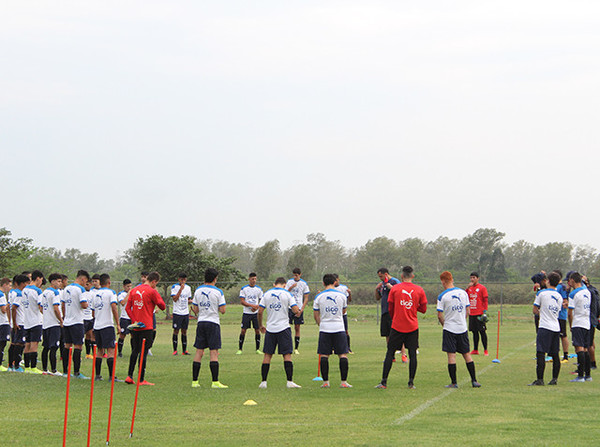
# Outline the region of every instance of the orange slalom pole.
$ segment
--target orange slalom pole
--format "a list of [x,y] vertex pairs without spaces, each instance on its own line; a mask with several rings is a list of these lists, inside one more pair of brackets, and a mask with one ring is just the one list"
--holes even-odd
[[68,414],[69,393],[70,385],[71,372],[72,360],[72,353],[73,347],[71,346],[68,353],[69,357],[68,361],[67,380],[66,392],[65,409],[64,423],[63,436],[63,447],[65,447],[66,443],[67,424]]
[[113,402],[114,388],[115,379],[116,361],[117,355],[118,343],[116,340],[115,344],[113,362],[113,368],[111,380],[111,391],[109,408],[108,419],[107,433],[106,444],[108,447],[110,440],[110,435],[111,419]]
[[499,350],[500,330],[500,320],[501,314],[499,309],[498,314],[497,333],[497,347],[496,358],[491,362],[496,363],[501,363],[501,361],[499,359]]
[[320,365],[321,356],[319,353],[318,360],[318,371],[317,376],[312,380],[315,381],[321,381],[323,380],[321,376]]
[[93,406],[93,396],[94,390],[95,374],[96,352],[97,347],[94,343],[93,348],[93,359],[91,379],[90,394],[89,413],[88,422],[87,443],[87,447],[90,447],[91,425]]
[[133,437],[133,433],[136,411],[140,382],[141,375],[141,371],[143,363],[146,339],[143,338],[138,371],[138,378],[136,386],[136,391],[133,410],[131,427],[130,432],[129,438]]

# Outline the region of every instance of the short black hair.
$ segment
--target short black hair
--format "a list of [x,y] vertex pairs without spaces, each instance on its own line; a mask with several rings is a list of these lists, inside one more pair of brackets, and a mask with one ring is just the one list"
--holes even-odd
[[277,277],[274,283],[276,286],[277,284],[284,285],[286,284],[286,279],[283,277]]
[[62,275],[58,273],[53,273],[49,275],[48,280],[50,282],[57,280],[62,280]]
[[100,276],[102,276],[98,274],[94,274],[91,278],[93,280],[100,280]]
[[571,272],[570,279],[572,280],[576,283],[581,283],[582,281],[582,275],[578,272],[573,272],[572,274]]
[[160,281],[160,274],[156,271],[152,271],[154,272],[150,272],[147,276],[147,281],[150,282],[156,281]]
[[402,277],[407,278],[408,278],[413,274],[414,270],[411,266],[404,266],[402,269]]
[[473,272],[472,273],[471,271],[470,276],[474,276],[478,278],[479,278],[479,273],[475,271]]
[[378,274],[389,274],[389,270],[387,268],[383,267],[381,269],[380,267],[377,271]]
[[333,276],[337,279],[339,279],[339,275],[337,273],[333,273]]
[[11,282],[10,278],[6,277],[4,277],[0,279],[0,285],[4,286],[3,285],[11,283]]
[[140,274],[140,276],[144,277],[148,277],[149,273],[148,271],[141,271]]
[[81,277],[85,277],[88,281],[90,278],[90,276],[88,272],[84,270],[79,270],[77,273],[77,278]]
[[336,279],[334,275],[332,274],[325,274],[323,277],[323,283],[325,286],[332,285],[334,284]]
[[30,280],[28,276],[24,274],[19,274],[21,275],[16,275],[13,281],[16,286],[26,283],[28,283]]
[[249,278],[256,277],[257,277],[257,274],[255,272],[251,272],[249,275]]
[[562,271],[558,269],[556,269],[552,271],[556,273],[560,276],[561,280],[562,280],[563,276]]
[[24,271],[20,274],[24,275],[28,276],[29,275],[33,273],[30,271]]
[[64,281],[64,279],[68,279],[68,275],[65,274],[61,274],[61,277]]
[[110,279],[110,275],[105,273],[100,275],[99,276],[100,285],[102,286],[106,286],[109,283]]
[[300,268],[297,267],[293,269],[292,272],[294,274],[300,274],[302,273]]
[[187,274],[184,272],[182,272],[178,274],[178,278],[181,279],[187,279]]
[[127,285],[132,283],[133,282],[129,279],[125,279],[123,282],[123,286]]
[[218,271],[214,268],[207,268],[204,275],[204,279],[206,283],[210,283],[214,281],[218,276]]
[[549,274],[548,275],[548,280],[551,286],[554,287],[555,287],[561,282],[562,276],[560,275],[555,271],[554,271]]
[[39,270],[35,270],[31,272],[31,280],[34,281],[39,278],[44,278],[44,274]]

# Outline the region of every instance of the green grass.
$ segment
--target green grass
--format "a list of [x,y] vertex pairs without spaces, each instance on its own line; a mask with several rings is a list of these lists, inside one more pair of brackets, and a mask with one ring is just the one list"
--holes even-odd
[[[354,389],[339,389],[338,359],[331,358],[331,390],[319,389],[319,382],[312,381],[317,369],[316,345],[318,330],[311,318],[303,328],[300,355],[294,357],[294,380],[304,388],[287,391],[281,356],[273,359],[267,390],[259,390],[261,356],[254,353],[252,336],[248,334],[243,355],[236,356],[241,308],[230,305],[222,323],[223,348],[220,355],[221,381],[231,387],[226,390],[211,390],[208,362],[203,362],[200,378],[202,389],[191,389],[191,357],[171,356],[170,326],[166,323],[159,325],[158,339],[148,364],[147,380],[157,383],[155,387],[141,387],[134,436],[128,439],[135,387],[116,383],[111,442],[112,446],[231,445],[437,445],[457,444],[472,445],[555,445],[593,443],[596,436],[592,426],[600,390],[600,381],[581,384],[569,382],[573,365],[563,365],[558,387],[526,387],[535,378],[534,335],[530,306],[504,306],[500,354],[501,364],[493,364],[496,344],[496,319],[488,323],[491,357],[475,357],[481,389],[471,389],[463,361],[458,365],[459,389],[448,391],[443,387],[449,382],[445,355],[441,350],[441,330],[432,307],[420,321],[420,351],[415,390],[407,390],[407,365],[396,363],[391,372],[387,390],[374,390],[380,378],[385,348],[375,321],[375,306],[350,306],[352,347],[356,354],[350,356],[349,381]],[[4,409],[0,417],[0,438],[2,445],[61,445],[66,379],[11,373],[0,373],[0,403]],[[90,381],[73,380],[72,384],[67,445],[86,445]],[[96,382],[91,445],[105,445],[110,382]],[[128,360],[118,358],[117,374],[124,379]],[[91,372],[92,362],[84,359],[82,371],[88,376]],[[258,406],[242,406],[247,399],[256,400]],[[550,362],[545,375],[549,381]]]

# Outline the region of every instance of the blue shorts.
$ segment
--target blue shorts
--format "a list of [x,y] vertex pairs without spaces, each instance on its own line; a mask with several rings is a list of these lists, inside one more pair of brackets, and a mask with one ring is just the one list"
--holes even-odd
[[536,351],[551,354],[558,353],[560,348],[560,332],[554,332],[544,328],[538,328],[538,331],[536,339]]
[[0,341],[10,341],[10,334],[11,330],[10,325],[6,324],[4,325],[0,325]]
[[201,321],[197,324],[196,338],[193,346],[197,349],[205,349],[216,350],[221,349],[221,334],[220,325],[213,322]]
[[457,334],[453,333],[447,330],[443,330],[442,351],[449,353],[456,353],[465,354],[470,351],[468,331],[463,332],[465,333]]
[[572,342],[573,346],[578,347],[588,348],[590,340],[589,330],[579,327],[572,327],[571,330],[572,338]]
[[63,326],[63,338],[64,344],[83,345],[85,333],[83,324],[76,324],[69,326]]
[[42,344],[44,348],[60,347],[61,330],[60,326],[54,326],[44,329],[43,330],[43,342]]
[[304,323],[303,312],[299,315],[301,316],[297,316],[290,310],[288,311],[289,319],[289,324],[299,325],[303,325]]
[[21,326],[17,326],[17,329],[13,328],[12,332],[11,333],[11,343],[18,344],[25,344],[26,340],[26,336],[25,329]]
[[120,331],[121,334],[125,334],[126,335],[130,333],[130,331],[127,327],[131,324],[131,320],[126,318],[121,317],[119,321]]
[[111,326],[97,330],[94,330],[94,335],[97,347],[103,349],[109,349],[115,347],[115,328]]
[[293,353],[293,348],[291,330],[288,326],[288,328],[280,332],[274,333],[267,331],[265,335],[263,349],[264,354],[271,354],[271,355],[275,353],[275,348],[278,347],[278,354],[284,355]]
[[29,343],[39,343],[42,339],[42,325],[39,325],[25,330],[26,334],[26,342]]
[[349,352],[346,333],[344,332],[329,333],[325,332],[319,332],[318,348],[317,353],[323,355],[330,355],[334,353],[338,355],[342,354],[346,354]]
[[258,329],[258,321],[257,314],[248,314],[244,313],[243,316],[241,326],[242,329],[247,329],[251,327],[251,325],[254,329]]
[[178,329],[187,330],[189,325],[189,315],[190,314],[186,315],[173,314],[172,317],[173,318],[172,325],[173,329]]

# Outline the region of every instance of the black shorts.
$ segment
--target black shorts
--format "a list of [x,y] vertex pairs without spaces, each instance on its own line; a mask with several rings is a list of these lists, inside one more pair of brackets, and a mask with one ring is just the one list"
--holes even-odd
[[131,336],[131,342],[132,354],[135,352],[141,352],[143,340],[147,340],[144,346],[145,356],[146,358],[147,351],[152,347],[154,338],[153,329],[144,329],[142,330],[134,330],[130,332]]
[[470,347],[469,343],[468,330],[460,334],[453,333],[447,330],[443,330],[442,351],[449,353],[456,353],[465,354],[470,352]]
[[338,355],[342,354],[346,354],[349,352],[346,333],[344,332],[329,333],[327,332],[319,332],[318,348],[317,353],[323,355],[330,355],[334,353]]
[[407,350],[415,350],[419,348],[418,339],[418,329],[414,331],[407,333],[399,332],[392,328],[391,331],[388,344],[388,351],[392,348],[394,352],[401,349],[403,344]]
[[290,310],[288,311],[289,319],[289,324],[299,325],[303,325],[304,323],[303,312],[299,315],[301,316],[297,316]]
[[558,353],[560,348],[560,332],[554,332],[544,328],[539,327],[538,330],[536,340],[536,351],[551,354]]
[[344,327],[347,334],[348,332],[348,319],[347,314],[345,314],[343,315]]
[[11,343],[20,344],[25,344],[26,340],[26,336],[25,329],[21,326],[17,326],[17,329],[13,328],[12,332],[11,333]]
[[220,325],[213,322],[201,321],[197,323],[196,337],[194,347],[197,349],[205,349],[216,350],[221,349],[221,334]]
[[111,326],[97,330],[94,330],[94,334],[97,347],[103,349],[109,349],[115,347],[115,328]]
[[560,333],[560,337],[562,338],[567,337],[567,320],[565,320],[559,319]]
[[255,329],[259,329],[258,323],[258,319],[257,314],[248,314],[244,313],[242,319],[241,328],[243,329],[247,329],[251,327]]
[[288,328],[280,332],[274,333],[267,331],[265,335],[263,349],[264,354],[271,354],[271,355],[275,353],[275,348],[278,347],[278,354],[284,355],[293,353],[293,348],[291,330],[288,326]]
[[28,343],[37,342],[39,343],[42,339],[42,325],[38,325],[28,329],[25,329],[26,337],[26,342]]
[[6,342],[10,341],[10,336],[11,330],[10,325],[6,324],[4,325],[0,325],[0,341],[6,341]]
[[392,320],[390,315],[389,313],[385,313],[381,315],[380,326],[380,335],[383,337],[388,337],[390,336]]
[[63,326],[63,340],[65,344],[83,345],[85,333],[83,324],[76,324],[69,326]]
[[42,346],[45,348],[60,347],[61,330],[61,326],[54,326],[44,329],[43,330],[43,341]]
[[120,333],[126,335],[130,333],[130,331],[127,327],[131,324],[131,320],[126,318],[121,317],[119,321],[120,331]]
[[94,321],[94,319],[89,320],[85,320],[85,318],[83,323],[84,327],[84,331],[86,334],[90,331],[93,331]]
[[173,316],[172,325],[173,329],[178,329],[187,330],[189,325],[189,315],[190,314],[186,315],[173,314]]
[[578,347],[588,348],[589,346],[590,337],[589,330],[579,327],[572,327],[571,330],[572,338],[572,342],[573,346]]
[[478,319],[479,315],[469,315],[469,331],[474,332],[481,332],[486,331],[486,324]]

